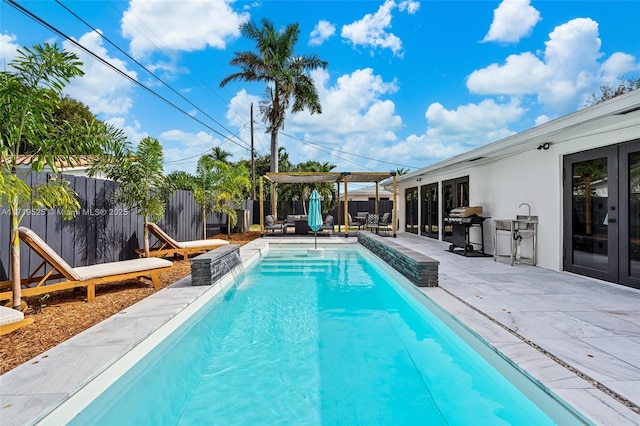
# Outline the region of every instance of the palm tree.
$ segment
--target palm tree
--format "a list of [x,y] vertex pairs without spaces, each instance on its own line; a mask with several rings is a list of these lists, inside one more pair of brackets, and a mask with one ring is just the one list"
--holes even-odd
[[217,146],[212,149],[212,152],[208,155],[212,160],[217,161],[221,161],[227,163],[229,162],[229,157],[232,157],[232,154],[218,146]]
[[[322,209],[325,213],[335,207],[336,203],[336,187],[334,183],[322,183],[318,184],[306,183],[293,183],[280,186],[278,189],[280,198],[287,200],[287,205],[293,213],[295,201],[302,201],[303,214],[308,214],[306,209],[309,196],[314,188],[318,191],[322,199]],[[292,168],[292,171],[297,172],[324,173],[331,172],[336,166],[327,162],[321,163],[314,161],[309,161],[304,163],[301,163]]]
[[[313,114],[322,112],[318,94],[312,78],[306,72],[319,68],[326,68],[327,63],[314,54],[302,55],[294,55],[294,48],[300,33],[298,24],[288,24],[284,30],[276,31],[271,21],[263,19],[261,28],[251,21],[246,22],[239,27],[242,35],[256,42],[257,52],[236,52],[229,65],[241,67],[241,72],[233,73],[221,81],[220,88],[232,81],[263,82],[267,84],[266,96],[259,106],[263,122],[268,126],[266,132],[271,134],[271,172],[278,172],[278,132],[284,125],[287,110],[291,107],[291,112],[298,112],[307,109]],[[272,214],[276,211],[276,196],[272,200]]]

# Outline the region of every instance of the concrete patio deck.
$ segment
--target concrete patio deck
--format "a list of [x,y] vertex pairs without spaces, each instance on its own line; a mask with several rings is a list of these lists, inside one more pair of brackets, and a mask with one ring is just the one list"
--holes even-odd
[[[567,273],[559,273],[532,266],[518,265],[513,266],[488,258],[465,257],[447,252],[448,244],[402,232],[393,241],[439,261],[439,287],[421,288],[423,292],[520,367],[595,423],[602,425],[640,425],[640,291]],[[157,292],[148,298],[0,377],[0,423],[4,426],[31,424],[132,348],[140,341],[202,295],[210,287],[192,287],[188,277],[170,287]],[[239,252],[243,261],[253,260],[268,243],[311,243],[314,237],[269,236],[243,246]],[[356,244],[357,240],[355,231],[350,238],[323,237],[318,244]]]

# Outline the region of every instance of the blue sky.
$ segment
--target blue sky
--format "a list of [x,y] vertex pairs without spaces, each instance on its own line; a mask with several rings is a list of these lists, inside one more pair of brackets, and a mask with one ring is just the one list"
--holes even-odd
[[315,53],[330,64],[326,69],[312,72],[323,108],[323,115],[289,114],[279,140],[295,163],[311,160],[336,164],[336,171],[416,169],[529,128],[584,107],[585,99],[603,84],[617,85],[620,80],[640,76],[640,1],[274,1],[164,1],[142,0],[118,1],[20,1],[16,3],[147,87],[142,88],[79,50],[76,46],[3,1],[0,6],[0,58],[5,65],[15,56],[18,47],[53,41],[69,50],[78,51],[86,74],[68,86],[65,93],[87,104],[98,117],[123,129],[134,144],[147,135],[159,139],[165,148],[165,171],[178,170],[194,171],[198,157],[217,145],[232,153],[232,161],[250,157],[250,104],[254,102],[254,141],[257,154],[269,154],[269,139],[258,114],[258,105],[265,89],[263,84],[233,83],[219,89],[221,79],[239,70],[229,65],[235,51],[255,50],[253,43],[239,36],[239,24],[249,19],[258,22],[267,17],[278,28],[297,22],[301,31],[295,53]]

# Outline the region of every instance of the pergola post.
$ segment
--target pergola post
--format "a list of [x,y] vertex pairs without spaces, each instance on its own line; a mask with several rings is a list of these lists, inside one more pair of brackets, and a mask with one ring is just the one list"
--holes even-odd
[[349,225],[348,216],[349,212],[348,207],[348,190],[347,175],[343,173],[344,193],[345,193],[344,198],[344,212],[345,234],[345,238],[349,238]]
[[393,206],[392,214],[392,218],[393,222],[392,229],[393,237],[396,238],[397,234],[397,213],[398,209],[397,202],[397,177],[395,172],[393,172],[393,201],[392,208]]
[[264,193],[263,188],[263,178],[261,175],[260,180],[260,231],[261,237],[264,237],[264,201],[263,197]]

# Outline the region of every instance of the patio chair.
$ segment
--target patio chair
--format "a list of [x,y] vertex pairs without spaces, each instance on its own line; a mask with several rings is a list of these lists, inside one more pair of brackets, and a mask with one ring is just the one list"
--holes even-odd
[[283,222],[278,223],[274,218],[272,215],[268,215],[266,216],[265,217],[265,226],[264,228],[266,232],[271,231],[272,234],[277,230],[281,232],[282,233],[286,233],[287,231],[287,224]]
[[[147,277],[151,279],[155,289],[159,289],[158,273],[169,269],[174,265],[166,259],[146,258],[119,261],[79,267],[72,267],[32,230],[25,227],[19,227],[19,238],[25,243],[44,260],[29,277],[22,280],[23,288],[21,292],[22,296],[26,297],[45,294],[50,292],[86,286],[88,302],[95,301],[95,286],[135,278]],[[11,300],[13,296],[12,291],[3,291],[0,295],[0,300]],[[51,266],[43,276],[36,276],[47,264]],[[46,282],[55,279],[63,279],[59,282],[46,284]],[[33,286],[27,286],[32,283],[37,283]]]
[[351,214],[348,214],[348,226],[351,227],[356,227],[359,231],[364,224],[364,222],[357,219],[355,221],[352,217]]
[[391,219],[392,221],[391,213],[387,212],[382,215],[378,224],[378,232],[387,232],[391,231]]
[[[157,257],[163,257],[180,256],[187,261],[190,254],[204,252],[229,244],[228,241],[220,239],[207,239],[187,241],[177,241],[172,238],[162,229],[156,223],[148,223],[146,228],[158,239],[150,249],[150,256]],[[137,249],[136,251],[140,256],[144,256],[144,249]]]
[[25,318],[23,312],[9,307],[4,306],[0,306],[0,335],[8,334],[9,333],[34,322],[34,318]]
[[368,214],[364,226],[365,229],[369,229],[373,232],[375,231],[377,234],[379,230],[379,215],[375,214]]
[[331,215],[327,215],[325,218],[323,223],[320,228],[321,231],[327,230],[332,232],[333,234],[334,230],[334,217]]

